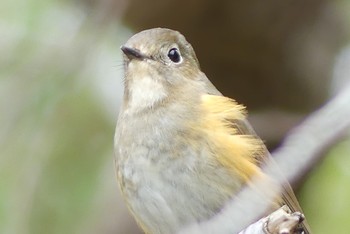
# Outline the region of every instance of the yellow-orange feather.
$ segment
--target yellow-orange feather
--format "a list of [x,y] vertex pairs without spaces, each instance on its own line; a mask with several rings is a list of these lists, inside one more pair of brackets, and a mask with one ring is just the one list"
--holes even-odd
[[250,135],[245,135],[239,134],[234,124],[234,120],[242,120],[246,118],[245,107],[236,103],[234,100],[223,96],[209,95],[203,95],[201,99],[201,118],[197,124],[208,138],[208,143],[215,153],[214,157],[226,168],[231,171],[236,175],[238,175],[243,182],[249,182],[252,176],[264,176],[257,164],[256,157],[264,148],[262,141],[257,137]]

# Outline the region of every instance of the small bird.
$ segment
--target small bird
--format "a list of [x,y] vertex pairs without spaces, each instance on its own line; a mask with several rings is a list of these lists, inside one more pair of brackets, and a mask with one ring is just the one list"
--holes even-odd
[[[225,97],[218,91],[201,70],[198,60],[192,47],[178,31],[162,28],[155,28],[140,32],[131,37],[121,49],[124,54],[124,95],[117,123],[114,142],[117,176],[121,190],[129,209],[142,229],[147,233],[175,233],[190,224],[207,220],[214,216],[255,176],[264,176],[261,166],[270,156],[263,143],[246,120],[245,108],[232,99]],[[287,204],[292,211],[302,211],[289,185],[287,183],[278,205]],[[304,233],[310,233],[304,220],[303,225]]]

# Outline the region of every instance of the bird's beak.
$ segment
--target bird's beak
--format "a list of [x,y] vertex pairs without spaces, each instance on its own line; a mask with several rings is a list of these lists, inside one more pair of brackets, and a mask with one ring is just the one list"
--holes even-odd
[[136,58],[137,59],[141,60],[145,58],[146,58],[146,56],[142,54],[139,50],[129,47],[125,46],[121,46],[121,49],[126,56],[131,60]]

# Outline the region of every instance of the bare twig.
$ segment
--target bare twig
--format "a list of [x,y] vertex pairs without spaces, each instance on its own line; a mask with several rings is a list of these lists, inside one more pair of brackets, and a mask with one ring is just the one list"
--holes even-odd
[[[281,170],[289,181],[294,180],[305,172],[315,161],[320,159],[321,155],[330,145],[343,136],[346,131],[350,128],[350,83],[339,94],[317,111],[312,114],[298,127],[293,130],[285,140],[283,145],[274,154],[276,160]],[[243,189],[233,201],[217,215],[209,221],[192,225],[179,233],[216,233],[220,234],[237,233],[255,221],[264,214],[264,212],[268,207],[268,203],[265,198],[261,200],[261,194],[256,193],[257,186],[268,195],[266,197],[272,200],[275,195],[280,189],[281,185],[285,179],[280,177],[272,165],[267,165],[266,170],[268,175],[275,179],[274,182],[270,181],[269,182],[257,180],[254,188],[250,187]]]

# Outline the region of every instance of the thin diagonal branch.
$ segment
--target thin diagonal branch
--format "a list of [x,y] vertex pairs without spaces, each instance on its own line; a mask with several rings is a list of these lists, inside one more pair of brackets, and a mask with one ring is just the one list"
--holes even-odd
[[[328,149],[331,145],[342,137],[350,129],[350,83],[340,93],[318,110],[309,116],[301,125],[297,127],[288,135],[283,144],[279,149],[275,151],[274,156],[281,170],[290,182],[300,176],[318,160],[322,157],[321,153]],[[261,217],[268,206],[266,199],[262,199],[260,194],[256,194],[256,187],[267,193],[267,198],[272,199],[280,190],[281,185],[285,179],[280,177],[278,172],[274,169],[274,165],[267,165],[266,170],[267,174],[276,180],[274,182],[257,180],[253,187],[247,187],[242,190],[234,200],[217,215],[210,220],[193,225],[180,232],[193,234],[200,233],[215,233],[222,234],[237,233]]]

